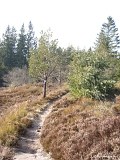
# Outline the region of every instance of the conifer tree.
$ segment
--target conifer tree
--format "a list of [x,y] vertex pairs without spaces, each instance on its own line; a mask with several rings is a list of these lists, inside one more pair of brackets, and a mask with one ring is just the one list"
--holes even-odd
[[118,29],[116,27],[115,22],[111,16],[110,15],[107,19],[107,23],[103,23],[100,33],[98,36],[98,37],[95,44],[96,45],[95,48],[97,50],[100,52],[104,50],[105,51],[106,51],[112,55],[116,56],[120,56],[118,54],[118,49],[120,46],[120,40],[118,32]]
[[26,65],[27,65],[27,59],[26,61],[27,51],[27,36],[25,32],[24,24],[23,24],[20,30],[20,33],[18,38],[17,49],[17,67],[23,68],[22,67]]
[[[98,52],[93,52],[90,50],[87,52],[83,50],[84,51],[77,51],[74,53],[73,60],[71,61],[69,74],[68,81],[70,89],[74,96],[77,97],[85,96],[93,98],[100,99],[106,96],[111,93],[112,90],[115,82],[111,79],[111,75],[108,73],[112,70],[111,69],[109,63],[109,54],[104,52],[104,53],[99,54]],[[108,71],[109,69],[109,72]]]
[[16,30],[13,26],[11,30],[10,26],[8,26],[6,30],[5,34],[3,34],[2,49],[4,57],[4,64],[8,69],[9,70],[10,70],[14,67],[16,66],[16,49],[17,37]]
[[120,79],[119,72],[120,68],[119,63],[120,54],[118,49],[120,48],[120,40],[118,32],[118,29],[116,27],[115,22],[111,16],[110,15],[107,19],[107,23],[103,23],[100,33],[97,38],[95,45],[95,52],[98,52],[100,54],[107,53],[111,56],[107,57],[109,58],[109,62],[110,68],[114,68],[113,69],[111,73],[111,75],[112,79],[117,80],[119,80]]
[[4,85],[3,84],[3,78],[2,80],[3,74],[7,73],[6,72],[6,68],[4,64],[4,57],[3,53],[2,42],[0,40],[0,86]]
[[28,29],[29,27],[27,35],[27,57],[30,57],[30,50],[33,49],[33,50],[37,48],[37,39],[35,37],[35,32],[33,30],[33,26],[31,20],[29,23]]
[[44,86],[43,97],[46,97],[46,86],[48,79],[55,70],[56,67],[58,63],[57,63],[58,61],[56,52],[57,46],[57,40],[52,40],[52,33],[50,29],[49,28],[46,32],[42,31],[41,32],[41,36],[39,40],[38,49],[31,50],[30,54],[29,63],[29,71],[30,75],[31,75],[35,78],[39,80],[44,82]]

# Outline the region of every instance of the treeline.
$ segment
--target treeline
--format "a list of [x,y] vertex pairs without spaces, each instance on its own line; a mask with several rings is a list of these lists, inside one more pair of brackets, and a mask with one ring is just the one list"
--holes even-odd
[[97,37],[94,47],[89,49],[88,51],[84,50],[76,49],[72,46],[65,49],[58,46],[58,40],[52,38],[52,33],[50,29],[46,31],[40,31],[40,39],[35,38],[35,34],[33,30],[33,26],[31,22],[29,24],[27,33],[25,32],[24,23],[22,26],[19,35],[16,32],[15,27],[11,28],[8,26],[5,33],[0,43],[0,70],[1,86],[3,81],[8,85],[13,84],[14,86],[21,85],[30,81],[44,81],[44,98],[46,95],[46,82],[55,82],[60,84],[60,86],[62,82],[68,81],[69,86],[72,92],[76,96],[85,96],[97,98],[101,98],[107,95],[111,92],[114,85],[120,78],[120,56],[119,52],[120,42],[118,30],[112,17],[107,17],[107,23],[103,23],[101,30]]
[[33,30],[33,26],[30,20],[27,33],[26,32],[23,24],[20,30],[20,33],[18,34],[15,28],[16,27],[12,27],[8,26],[0,41],[0,86],[4,85],[3,84],[3,78],[2,80],[3,75],[7,73],[13,69],[13,68],[17,67],[21,68],[26,65],[27,67],[28,65],[27,58],[29,58],[30,54],[30,49],[33,49],[37,48],[37,39],[35,38],[35,34]]
[[44,81],[46,76],[47,81],[54,82],[56,82],[60,84],[64,81],[66,81],[67,76],[68,72],[68,67],[70,63],[71,56],[72,50],[73,52],[73,47],[71,46],[66,49],[59,47],[58,46],[58,40],[53,40],[52,37],[52,33],[50,29],[49,28],[46,32],[42,31],[40,32],[41,34],[39,39],[36,38],[32,23],[30,21],[28,27],[27,33],[26,31],[23,24],[20,30],[20,33],[18,34],[15,28],[16,27],[12,27],[8,26],[0,42],[0,86],[16,86],[31,82],[35,82]]
[[119,50],[120,46],[120,41],[119,37],[118,30],[112,17],[108,17],[107,19],[107,23],[103,23],[101,30],[97,37],[95,45],[93,50],[89,49],[88,51],[81,51],[79,50],[75,52],[72,60],[70,65],[69,80],[69,85],[72,92],[76,97],[85,96],[93,98],[100,99],[105,97],[111,94],[114,94],[113,91],[114,86],[116,82],[120,80],[120,54]]

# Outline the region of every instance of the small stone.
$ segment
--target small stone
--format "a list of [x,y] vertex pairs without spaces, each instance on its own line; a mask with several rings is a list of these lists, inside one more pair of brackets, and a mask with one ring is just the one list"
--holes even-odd
[[42,151],[42,149],[38,149],[37,152],[37,153],[41,153]]
[[40,132],[39,128],[37,131],[38,132]]
[[41,129],[41,126],[39,126],[38,129]]

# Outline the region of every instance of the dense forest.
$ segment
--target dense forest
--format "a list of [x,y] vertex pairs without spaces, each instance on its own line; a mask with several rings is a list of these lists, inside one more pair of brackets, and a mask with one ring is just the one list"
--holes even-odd
[[46,83],[51,82],[58,83],[60,86],[62,82],[68,82],[70,89],[75,96],[82,96],[93,97],[97,99],[108,95],[111,91],[115,83],[119,80],[120,76],[120,66],[119,53],[120,41],[119,37],[118,30],[112,17],[109,16],[106,23],[103,23],[100,33],[97,36],[96,41],[93,48],[89,48],[88,50],[76,48],[72,46],[65,48],[61,48],[58,44],[58,40],[52,38],[52,32],[49,28],[47,31],[41,31],[39,39],[35,37],[35,34],[32,22],[29,22],[27,33],[23,24],[18,35],[15,27],[8,26],[0,42],[0,86],[17,86],[22,85],[28,83],[44,81],[44,98],[46,95]]

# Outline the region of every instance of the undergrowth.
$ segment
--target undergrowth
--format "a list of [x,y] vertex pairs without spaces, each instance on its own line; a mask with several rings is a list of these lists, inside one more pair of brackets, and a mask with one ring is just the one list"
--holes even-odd
[[17,87],[12,89],[4,90],[2,95],[2,92],[0,93],[0,97],[1,99],[1,95],[3,99],[7,97],[8,99],[8,101],[1,102],[3,108],[6,107],[4,110],[0,110],[2,112],[0,112],[2,116],[0,118],[0,144],[3,145],[8,146],[12,146],[17,145],[18,140],[19,136],[24,135],[26,131],[26,128],[31,126],[38,113],[38,112],[42,112],[43,109],[46,105],[47,104],[55,100],[61,96],[62,95],[66,94],[68,91],[65,87],[59,88],[58,86],[54,92],[54,88],[49,90],[48,88],[48,96],[45,98],[42,97],[42,90],[41,86],[36,84],[37,85],[32,86],[26,85],[27,86]]
[[0,144],[2,144],[8,146],[15,145],[17,143],[17,139],[19,135],[23,135],[25,133],[25,129],[28,125],[28,121],[27,123],[22,122],[22,118],[26,116],[27,114],[27,106],[24,105],[26,104],[21,104],[18,108],[18,106],[11,111],[9,108],[9,113],[4,115],[1,119],[0,117]]
[[[40,140],[44,148],[48,153],[51,152],[51,156],[56,160],[99,160],[105,157],[113,159],[115,158],[118,159],[120,158],[120,103],[116,104],[110,101],[99,101],[86,98],[74,99],[70,99],[72,97],[68,96],[62,99],[54,105],[51,114],[47,118],[44,123]],[[120,97],[119,99],[116,101],[120,101]]]

